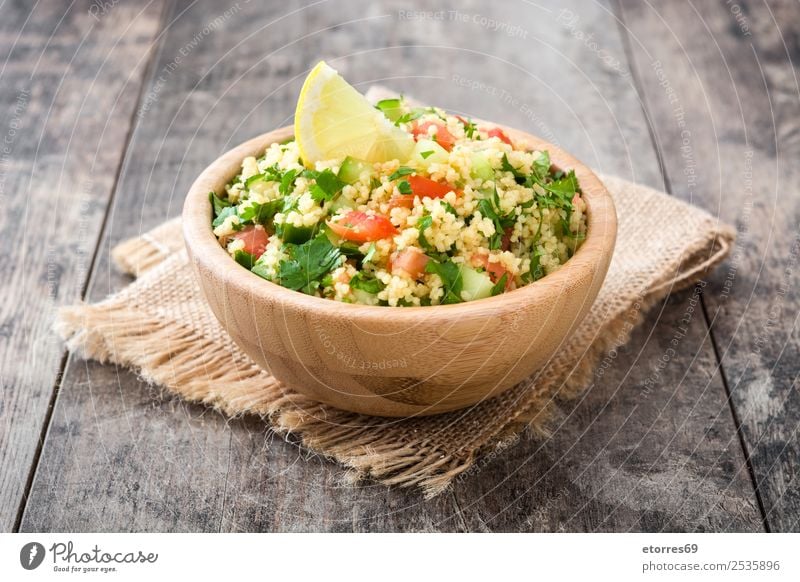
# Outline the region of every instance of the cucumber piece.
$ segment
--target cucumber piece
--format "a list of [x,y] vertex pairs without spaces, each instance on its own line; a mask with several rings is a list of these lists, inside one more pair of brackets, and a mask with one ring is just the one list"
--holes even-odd
[[479,179],[483,182],[494,179],[494,171],[487,157],[482,152],[476,152],[471,157],[471,168],[470,173],[473,178]]
[[352,289],[351,291],[353,295],[357,302],[361,304],[372,305],[378,305],[379,301],[377,295],[368,292],[361,289]]
[[344,159],[341,165],[338,174],[339,179],[348,184],[352,184],[358,181],[364,172],[372,172],[372,164],[349,156]]
[[355,202],[341,195],[337,196],[331,204],[329,210],[330,214],[334,214],[342,209],[355,210],[357,206]]
[[276,227],[276,233],[281,238],[284,243],[301,244],[306,242],[311,239],[317,226],[304,226],[300,227],[290,224],[283,224]]
[[411,158],[414,162],[426,168],[432,163],[446,163],[449,158],[449,153],[441,146],[433,140],[423,139],[416,143]]
[[469,301],[491,297],[493,284],[489,275],[485,272],[480,272],[469,266],[463,265],[460,269],[462,284],[461,298],[465,301]]

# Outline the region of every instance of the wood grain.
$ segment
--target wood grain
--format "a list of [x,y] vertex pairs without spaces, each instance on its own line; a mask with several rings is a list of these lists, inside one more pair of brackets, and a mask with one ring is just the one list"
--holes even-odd
[[[207,531],[356,530],[360,531],[453,530],[759,530],[761,519],[704,321],[697,315],[697,300],[689,290],[660,305],[645,321],[629,346],[610,360],[603,375],[547,443],[531,440],[493,456],[457,483],[452,492],[427,502],[413,492],[366,485],[353,488],[340,485],[341,469],[313,458],[269,435],[257,421],[223,419],[186,404],[160,400],[130,373],[74,359],[69,362],[22,525],[23,531],[110,530]],[[542,7],[512,3],[445,3],[441,8],[467,14],[467,21],[401,20],[399,10],[424,9],[423,2],[356,3],[332,1],[287,17],[265,30],[267,22],[300,7],[295,2],[279,7],[242,5],[219,32],[203,38],[158,87],[159,77],[189,40],[221,11],[215,4],[176,4],[150,84],[155,100],[134,131],[89,296],[95,300],[127,283],[108,266],[108,247],[178,213],[185,192],[199,171],[231,145],[286,122],[305,71],[322,57],[363,87],[379,81],[445,107],[524,129],[556,142],[596,169],[660,187],[663,180],[614,20],[604,6],[574,2]],[[690,326],[669,366],[654,377],[659,361],[690,309]],[[469,19],[476,13],[521,27],[516,36],[490,31]],[[576,31],[593,34],[597,45],[586,44]],[[562,7],[581,16],[571,27]],[[598,46],[622,65],[597,57]]]
[[[666,4],[657,7],[622,1],[624,22],[630,28],[631,48],[656,140],[661,144],[665,170],[674,194],[702,206],[738,228],[739,240],[729,265],[713,274],[704,292],[709,318],[713,323],[713,337],[722,360],[727,383],[771,531],[800,531],[800,478],[798,432],[800,425],[800,398],[797,391],[800,356],[797,315],[800,249],[797,226],[800,213],[800,175],[792,161],[800,154],[798,127],[800,104],[797,77],[797,41],[800,6],[791,2],[741,2],[742,19],[725,5],[696,4],[689,18],[685,9]],[[672,103],[664,88],[671,87]],[[668,145],[681,143],[684,150]]]
[[37,457],[52,398],[63,364],[64,348],[50,330],[55,307],[81,300],[126,142],[151,40],[159,29],[161,1],[116,7],[97,21],[89,15],[89,1],[66,4],[48,0],[34,5],[5,2],[0,10],[0,54],[5,55],[0,69],[0,101],[3,105],[2,168],[0,175],[0,256],[0,308],[2,391],[0,402],[0,531],[10,531],[15,525]]

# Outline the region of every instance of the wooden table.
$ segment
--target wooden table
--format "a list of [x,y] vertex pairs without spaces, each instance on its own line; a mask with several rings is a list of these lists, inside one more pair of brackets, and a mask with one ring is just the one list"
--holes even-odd
[[[0,169],[2,393],[0,404],[0,529],[7,531],[266,531],[279,530],[372,531],[621,531],[800,531],[799,363],[800,155],[800,4],[791,1],[677,2],[644,3],[634,0],[558,3],[445,1],[433,15],[423,0],[214,3],[210,1],[101,2],[41,0],[31,12],[27,3],[4,3],[0,9],[3,51],[0,90],[5,108]],[[109,264],[110,247],[179,213],[187,186],[207,163],[236,142],[291,121],[296,96],[307,70],[323,57],[362,89],[379,82],[452,110],[520,127],[562,145],[596,168],[669,191],[738,226],[739,241],[731,259],[698,289],[676,294],[654,309],[604,373],[543,443],[531,438],[489,459],[437,499],[425,500],[417,491],[342,484],[340,468],[278,438],[253,419],[229,420],[208,410],[162,397],[128,371],[83,360],[65,351],[50,329],[56,306],[98,299],[130,282]],[[680,337],[674,354],[667,349],[673,337]]]

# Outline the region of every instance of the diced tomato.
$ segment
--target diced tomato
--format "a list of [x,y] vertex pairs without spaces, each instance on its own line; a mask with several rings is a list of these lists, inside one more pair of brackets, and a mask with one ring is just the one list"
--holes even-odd
[[328,225],[335,234],[347,240],[357,242],[368,242],[390,237],[398,233],[398,230],[392,224],[388,218],[382,215],[369,215],[363,212],[357,211],[351,211],[342,219],[336,222],[328,221]]
[[411,132],[415,140],[431,138],[428,132],[429,127],[434,126],[437,128],[434,140],[447,151],[451,150],[455,143],[455,137],[450,133],[442,122],[430,121],[421,123],[414,122],[411,127]]
[[414,175],[406,178],[412,190],[412,194],[402,195],[393,197],[390,201],[390,208],[399,207],[412,208],[415,197],[423,198],[428,197],[433,199],[442,198],[451,191],[455,192],[458,197],[463,193],[447,184],[443,184],[423,177]]
[[496,283],[502,278],[504,274],[508,274],[505,285],[505,290],[508,291],[514,288],[514,282],[513,275],[508,271],[498,262],[490,262],[488,253],[484,252],[479,252],[472,255],[471,262],[474,267],[479,267],[484,268],[493,282]]
[[424,272],[429,259],[423,252],[414,247],[410,247],[398,252],[391,257],[389,261],[389,270],[394,273],[395,270],[400,269],[404,271],[413,278],[419,278]]
[[395,196],[390,200],[389,204],[389,208],[401,207],[410,209],[413,208],[414,200],[414,195],[401,195],[399,196]]
[[495,127],[488,130],[487,134],[489,138],[496,137],[507,144],[513,147],[513,144],[509,137],[499,128]]
[[453,187],[447,184],[443,184],[424,177],[414,175],[407,178],[412,191],[412,196],[435,198],[442,198],[448,193],[452,191],[459,195],[461,194]]
[[253,255],[256,259],[261,256],[264,252],[268,243],[268,234],[262,226],[249,225],[233,235],[233,238],[244,242],[244,246],[243,250]]

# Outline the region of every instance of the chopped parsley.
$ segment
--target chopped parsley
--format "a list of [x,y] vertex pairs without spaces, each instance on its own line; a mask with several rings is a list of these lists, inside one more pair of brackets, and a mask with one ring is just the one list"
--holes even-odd
[[427,159],[427,158],[435,153],[433,150],[429,150],[421,152],[420,151],[420,155],[423,159]]
[[330,169],[326,169],[320,172],[315,172],[307,171],[303,173],[312,174],[315,180],[315,184],[311,187],[310,192],[313,199],[317,202],[330,201],[342,190],[345,185]]
[[341,254],[338,248],[333,245],[324,233],[300,245],[288,243],[283,245],[283,249],[289,257],[280,261],[277,272],[277,279],[281,285],[290,289],[302,291],[308,294],[313,294],[320,285],[320,280],[332,270],[339,265]]
[[459,267],[449,259],[438,261],[431,259],[426,266],[426,272],[437,274],[442,280],[445,293],[441,301],[444,304],[462,303],[461,293],[463,286],[463,281]]
[[382,282],[373,276],[371,276],[361,271],[352,277],[349,283],[351,288],[361,290],[371,294],[376,294],[383,290],[384,286]]
[[409,195],[413,193],[409,181],[403,180],[397,184],[398,191],[404,195]]
[[396,171],[389,176],[388,180],[393,181],[401,177],[413,174],[416,170],[412,168],[404,166],[400,166]]

